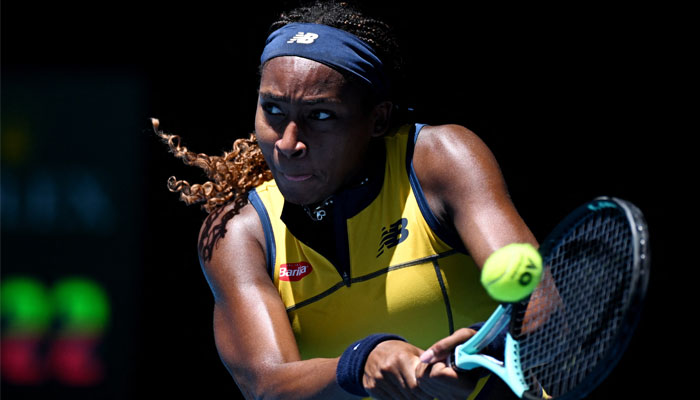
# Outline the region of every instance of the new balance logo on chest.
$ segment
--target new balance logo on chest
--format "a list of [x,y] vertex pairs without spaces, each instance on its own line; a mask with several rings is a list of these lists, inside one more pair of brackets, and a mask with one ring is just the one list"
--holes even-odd
[[293,37],[287,41],[287,43],[310,44],[314,42],[319,36],[318,34],[309,32],[308,33],[300,32]]
[[384,250],[394,247],[405,240],[409,234],[409,230],[407,229],[408,223],[407,218],[403,218],[388,226],[390,227],[382,227],[382,233],[378,251],[377,257],[381,256],[384,252]]

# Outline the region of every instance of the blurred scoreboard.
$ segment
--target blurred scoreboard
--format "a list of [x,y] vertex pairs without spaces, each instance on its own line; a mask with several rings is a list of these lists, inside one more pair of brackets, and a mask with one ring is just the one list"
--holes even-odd
[[1,136],[1,262],[0,289],[2,312],[1,373],[3,398],[128,398],[134,324],[138,317],[139,270],[142,266],[141,236],[144,210],[142,144],[154,138],[144,131],[144,84],[139,76],[121,72],[86,70],[67,71],[15,67],[3,70]]

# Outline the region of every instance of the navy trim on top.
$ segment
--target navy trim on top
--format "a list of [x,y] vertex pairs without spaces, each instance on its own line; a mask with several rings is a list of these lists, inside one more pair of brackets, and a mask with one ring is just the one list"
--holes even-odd
[[434,269],[438,283],[440,287],[446,309],[446,313],[448,324],[448,331],[450,335],[454,333],[454,324],[452,310],[447,290],[441,271],[440,267],[436,259],[434,259],[433,262]]
[[[392,271],[411,267],[428,262],[432,262],[436,264],[438,259],[450,256],[456,253],[457,251],[453,249],[442,253],[428,256],[400,264],[387,267],[362,276],[351,278],[351,283],[358,283],[367,281],[378,277]],[[341,288],[348,285],[344,281],[340,281],[325,291],[293,305],[287,307],[285,311],[290,312],[306,306],[322,299],[330,295]]]
[[406,166],[411,186],[422,214],[429,226],[439,238],[454,249],[467,255],[467,251],[460,238],[455,231],[440,224],[439,221],[430,208],[414,170],[413,161],[413,157],[415,146],[419,133],[426,124],[420,124],[416,123],[414,127],[410,131],[407,145],[406,160]]
[[255,189],[254,189],[249,192],[248,199],[251,204],[255,209],[260,219],[263,228],[266,245],[266,260],[268,273],[270,277],[273,277],[276,255],[276,246],[274,236],[270,219],[266,209]]

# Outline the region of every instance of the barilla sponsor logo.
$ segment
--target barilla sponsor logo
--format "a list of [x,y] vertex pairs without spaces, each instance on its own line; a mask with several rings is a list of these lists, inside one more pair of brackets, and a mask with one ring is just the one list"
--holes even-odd
[[284,281],[298,281],[312,272],[312,266],[307,262],[301,262],[297,263],[290,263],[281,265],[279,271],[279,280]]

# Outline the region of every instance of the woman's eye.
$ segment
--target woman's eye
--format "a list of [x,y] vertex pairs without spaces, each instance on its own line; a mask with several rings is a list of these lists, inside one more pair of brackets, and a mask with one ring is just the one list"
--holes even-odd
[[262,106],[263,110],[267,113],[271,115],[280,115],[282,114],[282,110],[280,108],[273,104],[269,103],[264,103]]
[[329,119],[334,117],[333,113],[329,111],[319,110],[315,110],[310,113],[311,120],[312,119],[321,121]]

